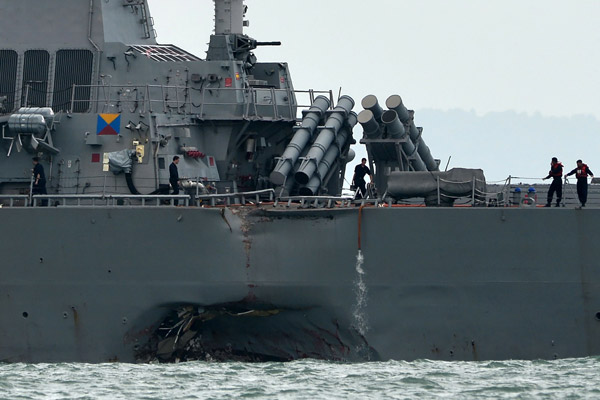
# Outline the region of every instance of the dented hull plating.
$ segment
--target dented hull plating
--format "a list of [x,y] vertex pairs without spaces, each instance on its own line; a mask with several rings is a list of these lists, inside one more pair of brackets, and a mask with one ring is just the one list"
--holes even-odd
[[[147,361],[157,349],[156,334],[169,313],[190,305],[201,310],[194,327],[202,349],[196,356],[253,359],[290,359],[308,357],[331,359],[443,359],[448,360],[527,359],[600,355],[600,249],[594,246],[600,214],[599,210],[468,208],[366,208],[361,211],[360,238],[364,263],[358,267],[359,209],[297,210],[266,208],[77,208],[2,209],[4,239],[0,244],[3,259],[0,286],[0,360],[9,362],[108,361]],[[560,227],[574,235],[562,236],[549,227]],[[187,359],[180,350],[170,356]]]

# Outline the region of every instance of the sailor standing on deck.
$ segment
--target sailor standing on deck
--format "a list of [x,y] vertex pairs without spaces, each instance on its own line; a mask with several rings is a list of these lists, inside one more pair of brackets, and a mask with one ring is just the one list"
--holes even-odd
[[582,162],[582,160],[577,160],[577,167],[565,176],[570,176],[576,173],[577,181],[577,191],[579,200],[581,204],[580,208],[585,206],[586,200],[587,202],[588,186],[587,177],[590,176],[593,178],[594,176],[592,172],[587,165]]
[[[172,195],[178,195],[179,193],[179,177],[177,164],[179,163],[179,158],[178,156],[174,156],[172,162],[169,167],[169,181],[172,187],[173,191]],[[178,205],[178,200],[175,200],[173,204]]]
[[550,186],[547,197],[547,203],[545,207],[550,207],[551,205],[554,192],[557,194],[556,207],[559,207],[561,202],[562,196],[562,183],[563,167],[562,163],[558,161],[557,157],[553,157],[551,163],[551,168],[547,177],[543,178],[543,180],[553,178],[552,184]]
[[366,197],[366,183],[363,177],[368,174],[372,183],[373,179],[370,169],[366,165],[367,158],[362,158],[361,163],[355,167],[353,179],[352,181],[354,185],[361,189],[360,190],[356,197],[358,199]]
[[[39,162],[39,157],[33,157],[33,166],[34,164],[33,172],[33,176],[32,195],[36,195],[39,194],[43,195],[47,194],[46,187],[46,180],[43,166]],[[41,203],[42,206],[47,206],[47,201],[45,198]]]

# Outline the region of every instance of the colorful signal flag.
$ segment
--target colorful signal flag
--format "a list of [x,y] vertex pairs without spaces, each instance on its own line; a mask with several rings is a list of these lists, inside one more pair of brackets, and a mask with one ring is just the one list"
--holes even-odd
[[98,114],[97,125],[97,135],[118,135],[120,132],[121,114]]

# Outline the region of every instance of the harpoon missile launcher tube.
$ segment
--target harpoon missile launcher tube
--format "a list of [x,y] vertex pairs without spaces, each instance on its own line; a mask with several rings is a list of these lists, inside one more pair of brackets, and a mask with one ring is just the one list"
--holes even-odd
[[[393,110],[387,110],[382,117],[382,121],[387,128],[388,136],[395,138],[401,138],[406,135],[406,132],[403,125],[400,120],[397,113]],[[410,140],[406,140],[402,145],[403,151],[409,156],[413,156],[415,158],[410,161],[412,166],[415,171],[426,171],[427,167],[415,149],[414,143]]]
[[380,105],[379,105],[377,97],[374,95],[367,95],[362,99],[361,104],[364,110],[368,110],[372,112],[376,121],[379,123],[384,111]]
[[364,134],[367,138],[374,139],[381,137],[381,127],[379,123],[375,119],[373,112],[369,110],[364,110],[359,113],[357,118],[363,129]]
[[438,171],[439,167],[431,154],[429,147],[426,145],[414,123],[414,112],[410,112],[404,105],[400,96],[398,95],[391,95],[386,101],[386,106],[391,110],[395,111],[403,124],[409,127],[410,138],[417,147],[417,150],[419,155],[429,171]]
[[344,148],[349,137],[351,137],[352,129],[357,123],[357,113],[351,112],[347,121],[347,127],[342,128],[337,136],[337,145],[332,145],[327,152],[319,164],[318,173],[314,174],[305,187],[300,188],[300,195],[312,196],[316,194],[323,180],[334,165],[340,154],[340,151]]
[[354,105],[354,100],[348,96],[343,96],[338,100],[338,104],[327,119],[325,125],[317,137],[306,157],[303,159],[298,171],[295,174],[296,181],[301,184],[307,184],[317,169],[318,166],[327,151],[334,141],[337,134],[343,125]]
[[276,166],[270,175],[271,182],[276,185],[282,185],[286,179],[299,157],[302,151],[309,142],[325,111],[329,108],[331,104],[328,98],[324,96],[318,96],[314,101],[309,110],[305,114],[301,123],[280,159],[278,161]]

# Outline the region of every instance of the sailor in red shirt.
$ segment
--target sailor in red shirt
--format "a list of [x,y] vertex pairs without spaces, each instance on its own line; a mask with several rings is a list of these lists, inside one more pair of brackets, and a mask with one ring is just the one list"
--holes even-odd
[[593,179],[594,175],[587,165],[582,162],[582,160],[577,160],[577,168],[565,175],[568,176],[576,174],[577,180],[577,191],[581,207],[585,207],[585,204],[587,200],[588,188],[587,176],[591,176]]
[[551,205],[554,192],[557,194],[556,207],[559,207],[561,202],[562,196],[562,186],[563,164],[555,157],[553,157],[551,163],[551,168],[547,177],[543,178],[543,181],[552,177],[553,179],[552,183],[549,189],[547,199],[547,203],[545,207],[550,207]]

